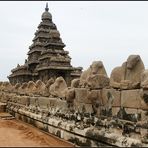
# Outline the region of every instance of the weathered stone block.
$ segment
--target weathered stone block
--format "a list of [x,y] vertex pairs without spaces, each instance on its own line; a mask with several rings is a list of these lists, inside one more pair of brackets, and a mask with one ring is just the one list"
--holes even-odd
[[3,93],[1,97],[1,102],[6,103],[8,99],[8,95],[5,93]]
[[106,88],[102,89],[102,105],[106,105],[108,101],[108,98],[107,93],[110,92],[113,97],[113,102],[112,106],[115,107],[120,107],[121,105],[121,96],[120,98],[121,92],[115,89],[104,89]]
[[140,133],[141,133],[141,137],[144,137],[147,133],[147,129],[141,128]]
[[98,100],[96,99],[100,100],[100,94],[101,90],[89,90],[85,88],[76,88],[75,91],[75,101],[77,102],[89,104],[93,102],[91,101]]
[[78,111],[88,113],[92,113],[93,112],[92,105],[92,104],[81,103],[76,102],[74,103],[75,109],[75,111]]
[[36,102],[38,99],[37,97],[30,97],[30,105],[35,106]]
[[87,84],[89,88],[90,87],[92,89],[99,89],[109,86],[109,78],[105,75],[99,74],[95,74],[97,75],[90,75],[87,80]]
[[141,109],[148,110],[148,90],[146,89],[141,89],[140,91],[140,95],[142,99],[141,100]]
[[113,107],[112,110],[112,116],[116,116],[120,109],[120,107]]
[[38,128],[42,130],[43,128],[44,130],[44,124],[43,123],[36,120],[34,120],[34,125]]
[[19,96],[15,95],[17,96],[13,96],[11,100],[11,101],[16,103],[18,100]]
[[141,109],[146,110],[148,110],[148,103],[146,103],[142,98],[141,101]]
[[140,89],[136,89],[134,90],[122,90],[121,93],[121,105],[122,107],[133,108],[138,109],[136,108],[141,108],[141,101],[142,99],[140,95]]
[[[66,100],[62,100],[58,98],[46,98],[49,99],[49,107],[48,105],[49,109],[54,108],[56,110],[60,110],[62,112],[66,110],[67,110],[68,105],[67,104]],[[47,99],[47,101],[48,101],[48,100]]]
[[90,100],[91,103],[94,103],[97,99],[100,103],[100,106],[102,102],[100,101],[102,101],[101,98],[101,90],[88,90],[87,93],[87,100]]
[[18,103],[24,105],[25,105],[29,104],[30,100],[29,102],[29,97],[27,96],[20,96],[17,102]]
[[50,104],[49,98],[44,97],[40,97],[39,96],[38,101],[40,108],[48,108],[49,106],[49,102]]
[[144,121],[148,121],[148,109],[147,111],[141,110],[140,109],[141,116],[141,120]]
[[81,103],[91,103],[91,101],[87,99],[87,95],[88,91],[86,88],[76,88],[75,91],[75,101]]
[[139,110],[140,109],[129,108],[125,108],[126,113],[129,114],[135,114],[138,113],[136,114],[140,113]]
[[6,104],[4,103],[0,103],[0,112],[5,112],[6,108]]

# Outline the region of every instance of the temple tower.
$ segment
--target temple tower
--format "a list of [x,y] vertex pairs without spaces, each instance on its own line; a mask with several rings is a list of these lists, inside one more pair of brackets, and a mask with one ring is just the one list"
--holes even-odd
[[31,80],[33,81],[37,81],[39,79],[43,81],[44,82],[48,81],[51,77],[55,79],[59,76],[62,76],[66,81],[68,85],[70,85],[70,81],[75,78],[77,78],[80,76],[82,69],[81,67],[76,68],[71,65],[71,57],[69,56],[69,52],[64,50],[65,45],[62,40],[56,26],[53,22],[51,13],[49,11],[48,4],[47,2],[45,10],[42,15],[41,18],[42,20],[38,26],[38,28],[35,33],[35,37],[33,38],[33,42],[31,46],[29,46],[28,59],[26,60],[24,65],[19,65],[11,71],[13,73],[8,77],[11,83],[13,84],[27,82]]

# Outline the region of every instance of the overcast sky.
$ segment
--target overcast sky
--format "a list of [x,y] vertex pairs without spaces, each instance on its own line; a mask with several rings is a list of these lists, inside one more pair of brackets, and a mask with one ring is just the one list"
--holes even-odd
[[[70,55],[72,58],[72,65],[76,67],[81,66],[85,69],[95,60],[99,60],[103,61],[103,62],[109,77],[111,72],[114,67],[119,66],[125,61],[130,54],[139,54],[144,62],[146,69],[148,69],[148,1],[139,2],[141,1],[120,1],[118,2],[114,1],[108,2],[110,1],[99,2],[101,1],[76,1],[61,1],[49,1],[49,10],[51,13],[53,18],[53,22],[57,25],[58,30],[60,31],[61,37],[66,46],[64,49],[69,51]],[[11,1],[0,1],[0,72],[0,80],[7,80],[7,77],[10,73],[12,68],[16,67],[17,64],[23,64],[27,57],[28,47],[32,44],[32,40],[37,27],[41,20],[41,15],[44,11],[46,1]]]

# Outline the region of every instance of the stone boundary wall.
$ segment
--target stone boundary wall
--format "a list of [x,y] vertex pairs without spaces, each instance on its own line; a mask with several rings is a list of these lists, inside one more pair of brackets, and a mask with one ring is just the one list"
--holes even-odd
[[[74,113],[69,107],[67,101],[63,99],[52,97],[33,96],[21,95],[14,93],[4,91],[0,91],[0,101],[7,103],[6,111],[12,114],[18,119],[31,124],[45,131],[53,134],[59,137],[74,143],[80,146],[120,146],[118,147],[124,146],[128,147],[133,146],[148,146],[147,142],[145,137],[147,134],[148,129],[146,120],[141,118],[139,121],[131,121],[127,119],[125,120],[117,116],[109,115],[104,113],[100,111],[100,116],[96,115],[93,115],[93,104],[89,102],[88,98],[84,98],[83,102],[81,99],[81,95],[85,94],[86,96],[86,91],[90,91],[83,89],[76,89],[76,96],[74,104]],[[112,94],[114,95],[114,99],[117,100],[115,104],[114,102],[112,108],[112,114],[114,111],[116,115],[121,105],[125,105],[125,108],[128,114],[133,113],[133,106],[127,106],[126,103],[122,102],[121,98],[125,99],[127,94],[126,92],[113,89],[103,89],[101,90],[93,90],[94,92],[98,94],[98,99],[100,99],[100,95],[103,96],[102,103],[101,107],[98,107],[98,110],[106,104],[106,100],[105,95],[106,97],[107,92],[112,90]],[[147,110],[146,110],[138,106],[138,112],[143,111],[145,114]],[[131,90],[130,95],[131,96],[140,90]],[[134,100],[139,101],[140,96],[139,96]],[[82,106],[82,111],[80,110],[80,106]]]

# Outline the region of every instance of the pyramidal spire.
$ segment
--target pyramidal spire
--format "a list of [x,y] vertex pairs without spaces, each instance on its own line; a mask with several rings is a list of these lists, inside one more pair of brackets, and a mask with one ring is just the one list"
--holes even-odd
[[46,3],[46,6],[45,11],[48,11],[49,10],[48,5],[48,3]]

